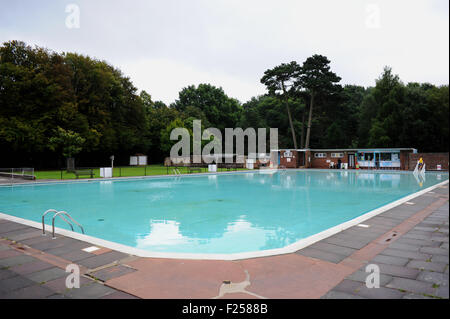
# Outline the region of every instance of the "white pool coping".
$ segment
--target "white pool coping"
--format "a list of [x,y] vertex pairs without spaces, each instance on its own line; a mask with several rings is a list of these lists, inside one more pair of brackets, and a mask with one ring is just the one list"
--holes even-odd
[[[91,236],[74,232],[61,228],[55,227],[55,233],[61,235],[90,243],[124,253],[141,257],[180,259],[209,260],[238,260],[270,256],[293,253],[297,251],[340,232],[346,229],[359,224],[373,217],[431,191],[436,188],[449,183],[449,179],[409,195],[350,220],[300,240],[285,247],[267,250],[225,254],[187,253],[153,252],[121,244]],[[42,230],[42,224],[37,222],[10,215],[0,212],[0,218],[33,227]],[[51,226],[46,224],[47,236],[51,235]],[[337,170],[329,170],[335,172]]]

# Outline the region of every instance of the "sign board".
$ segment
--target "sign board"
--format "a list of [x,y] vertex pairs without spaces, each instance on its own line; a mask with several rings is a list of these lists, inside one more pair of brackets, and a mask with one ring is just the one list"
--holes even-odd
[[290,150],[286,150],[283,155],[285,158],[289,158],[292,157],[292,152]]

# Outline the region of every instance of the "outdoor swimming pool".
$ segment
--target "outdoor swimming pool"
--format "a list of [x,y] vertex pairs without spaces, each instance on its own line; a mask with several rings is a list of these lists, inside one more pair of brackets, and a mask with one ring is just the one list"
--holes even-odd
[[[66,211],[83,226],[87,235],[152,252],[208,254],[227,254],[260,251],[281,248],[340,224],[413,193],[448,180],[448,173],[426,173],[426,179],[421,186],[411,172],[382,172],[323,170],[290,170],[283,172],[278,171],[234,173],[175,177],[165,177],[119,180],[87,181],[68,183],[53,183],[34,185],[0,186],[0,212],[41,223],[41,214],[49,208]],[[55,225],[60,228],[71,229],[58,218]],[[51,225],[51,218],[46,219],[47,224]]]

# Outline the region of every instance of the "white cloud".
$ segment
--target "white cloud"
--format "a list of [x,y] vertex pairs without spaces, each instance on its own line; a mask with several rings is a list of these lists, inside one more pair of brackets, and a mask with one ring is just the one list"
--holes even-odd
[[215,70],[204,70],[200,68],[176,61],[167,59],[142,59],[120,65],[120,69],[128,76],[132,79],[134,84],[139,88],[147,90],[152,96],[152,101],[161,100],[167,103],[173,102],[178,97],[178,93],[185,87],[202,83],[209,83],[217,87],[222,87],[227,94],[233,93],[230,95],[244,102],[249,98],[249,91],[253,94],[264,94],[264,85],[255,85],[259,81],[257,77],[252,81],[248,81],[232,74],[222,72]]
[[[449,27],[448,0],[348,0],[344,1],[322,0],[313,1],[281,0],[276,2],[265,0],[229,0],[151,1],[135,0],[131,5],[122,1],[99,1],[76,0],[80,7],[81,29],[68,30],[64,24],[66,15],[64,5],[47,0],[37,2],[29,0],[2,4],[3,9],[0,13],[0,41],[18,39],[60,51],[74,51],[103,59],[121,68],[132,80],[139,89],[144,89],[155,98],[170,104],[176,98],[180,89],[188,85],[206,82],[222,87],[228,95],[244,101],[265,91],[259,81],[265,70],[281,63],[295,60],[301,63],[309,56],[316,53],[326,55],[332,62],[332,68],[342,79],[342,83],[373,85],[385,65],[391,66],[404,82],[413,81],[447,85],[449,74]],[[368,5],[379,9],[379,28],[367,28]]]

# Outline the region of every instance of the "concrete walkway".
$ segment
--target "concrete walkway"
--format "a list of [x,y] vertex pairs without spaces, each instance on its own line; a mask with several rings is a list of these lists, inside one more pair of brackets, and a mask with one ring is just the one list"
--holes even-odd
[[[0,219],[0,298],[134,298],[356,298],[448,298],[448,183],[407,203],[396,207],[366,221],[363,225],[355,226],[291,254],[234,261],[165,259],[161,258],[140,258],[102,248],[93,252],[82,251],[93,244],[61,236],[55,239],[43,235],[37,229]],[[79,264],[83,276],[82,287],[78,289],[66,289],[64,284],[67,274],[64,270],[69,263]],[[369,289],[365,285],[365,266],[370,263],[377,264],[381,270],[381,287]]]
[[365,283],[368,273],[365,265],[355,272],[347,277],[323,297],[332,299],[377,298],[395,298],[416,299],[449,298],[449,207],[448,203],[435,210],[431,214],[400,238],[394,241],[384,250],[367,263],[377,265],[380,270],[380,288],[367,288]]

